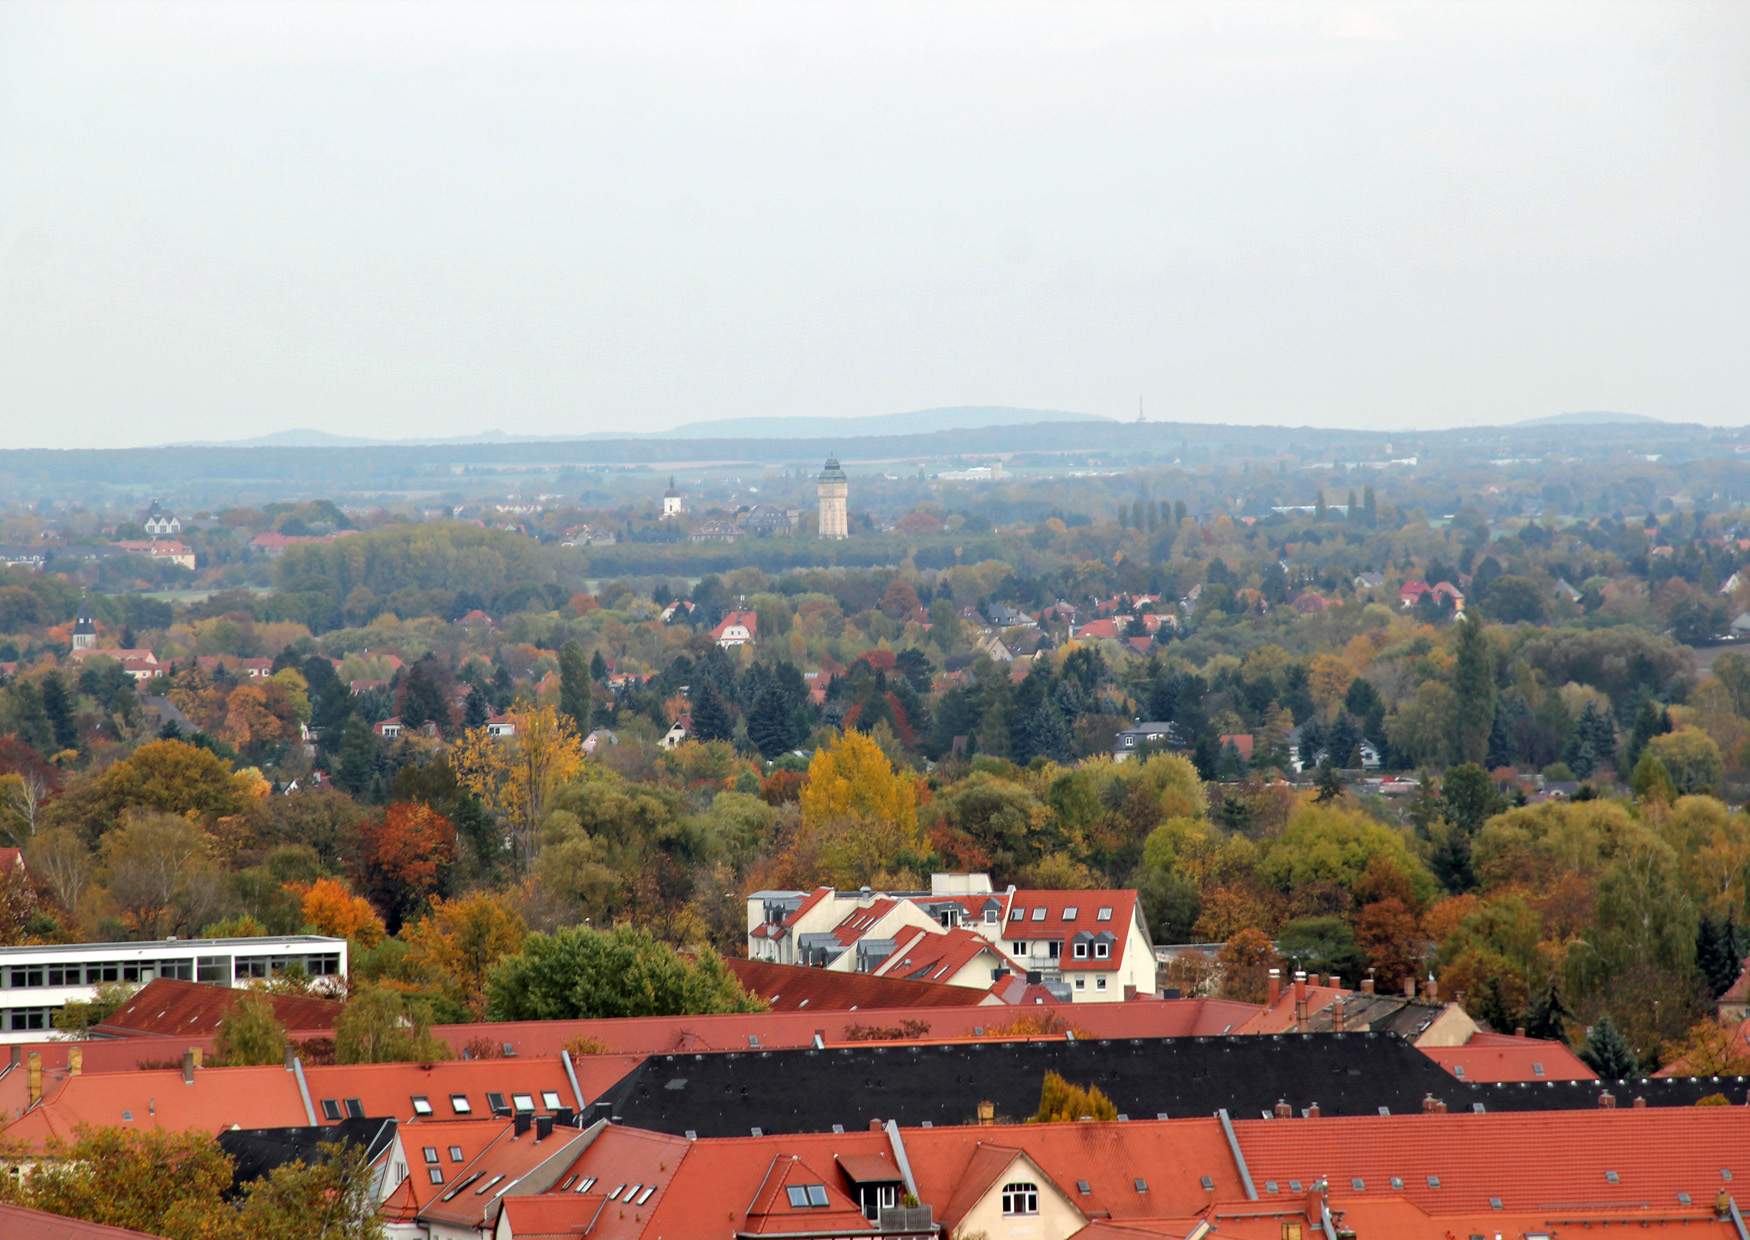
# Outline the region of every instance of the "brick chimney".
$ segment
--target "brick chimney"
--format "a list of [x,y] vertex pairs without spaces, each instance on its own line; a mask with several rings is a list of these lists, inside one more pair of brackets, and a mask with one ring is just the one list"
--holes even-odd
[[1406,976],[1403,981],[1403,994],[1406,999],[1413,1000],[1416,998],[1416,987],[1417,985],[1415,976],[1412,974]]
[[1438,984],[1434,977],[1430,976],[1426,981],[1425,986],[1425,996],[1428,1003],[1436,1003],[1439,1001],[1438,992]]
[[1306,1118],[1311,1119],[1319,1119],[1321,1114],[1320,1108],[1318,1103],[1314,1102],[1306,1109]]
[[1648,1104],[1645,1096],[1637,1095],[1632,1102],[1633,1109],[1646,1109]]
[[1371,975],[1361,981],[1361,993],[1371,995],[1375,993],[1376,979]]
[[1273,967],[1268,970],[1268,1003],[1273,1006],[1280,996],[1282,976],[1280,968]]
[[1292,1118],[1292,1108],[1284,1099],[1279,1099],[1273,1109],[1274,1117],[1280,1119]]
[[1294,974],[1294,1021],[1296,1029],[1302,1028],[1306,1024],[1308,1003],[1307,994],[1307,974],[1301,970],[1297,970]]
[[28,1095],[29,1105],[34,1105],[41,1100],[43,1092],[43,1070],[41,1051],[32,1050],[27,1054],[28,1084]]
[[1340,995],[1334,1000],[1332,1007],[1332,1032],[1341,1033],[1345,1032],[1345,1012],[1346,1002],[1344,997]]
[[994,1102],[990,1100],[981,1100],[977,1106],[977,1121],[980,1126],[987,1126],[994,1124]]
[[69,1049],[68,1056],[68,1076],[78,1076],[82,1073],[83,1053],[82,1048],[74,1047]]
[[870,1132],[882,1132],[884,1128],[883,1123],[879,1118],[872,1118],[869,1123],[868,1127]]
[[1527,1034],[1526,1027],[1522,1025],[1515,1027],[1514,1036],[1521,1039],[1526,1038]]
[[1615,1109],[1617,1105],[1617,1101],[1613,1093],[1605,1091],[1599,1095],[1598,1104],[1601,1109]]

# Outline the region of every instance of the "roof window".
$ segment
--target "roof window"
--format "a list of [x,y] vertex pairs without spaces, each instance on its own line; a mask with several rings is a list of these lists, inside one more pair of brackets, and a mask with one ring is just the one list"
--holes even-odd
[[344,1103],[346,1114],[352,1118],[364,1118],[364,1113],[361,1100],[357,1098],[348,1098]]
[[1091,1195],[1091,1188],[1090,1183],[1086,1180],[1076,1180],[1076,1186],[1079,1194],[1083,1196]]
[[474,1195],[483,1195],[493,1187],[504,1179],[504,1175],[499,1174],[486,1181],[474,1190]]
[[1013,921],[1019,921],[1024,919],[1025,911],[1022,907],[1017,906],[1010,908],[1009,919]]
[[1097,910],[1096,917],[1096,921],[1103,922],[1111,921],[1113,914],[1113,909],[1110,907],[1101,907]]
[[496,1114],[509,1114],[509,1108],[504,1093],[489,1091],[486,1095],[489,1110]]
[[442,1185],[444,1181],[443,1172],[440,1167],[428,1167],[428,1174],[429,1182],[433,1185]]
[[1062,919],[1066,921],[1073,921],[1077,919],[1078,914],[1078,910],[1077,906],[1071,905],[1064,907],[1062,914]]
[[1619,1174],[1613,1169],[1607,1169],[1605,1172],[1606,1181],[1611,1184],[1620,1184],[1620,1179]]
[[656,1185],[646,1185],[639,1194],[634,1203],[640,1206],[646,1203],[656,1190]]
[[451,1162],[459,1164],[464,1161],[464,1157],[462,1149],[459,1145],[451,1145],[448,1149],[448,1154]]
[[1429,1175],[1427,1179],[1428,1188],[1437,1189],[1441,1187],[1440,1178],[1436,1175]]
[[515,1111],[526,1113],[531,1113],[536,1109],[532,1094],[516,1093],[511,1096]]
[[1048,910],[1044,906],[1032,908],[1031,920],[1035,922],[1044,922]]
[[471,1103],[466,1095],[457,1093],[449,1096],[450,1104],[454,1113],[460,1115],[466,1115],[471,1113]]
[[607,1196],[607,1201],[614,1201],[618,1200],[619,1196],[626,1186],[622,1183],[609,1192]]
[[1351,1180],[1351,1186],[1354,1192],[1365,1192],[1365,1180],[1361,1177],[1353,1177]]
[[320,1105],[324,1118],[332,1122],[337,1122],[343,1117],[338,1100],[332,1099],[322,1099]]
[[438,1151],[436,1147],[428,1146],[422,1149],[423,1158],[425,1163],[435,1165],[440,1161]]
[[597,1181],[597,1177],[589,1176],[581,1180],[578,1184],[575,1191],[580,1194],[588,1191]]
[[411,1101],[413,1113],[417,1116],[429,1116],[433,1114],[433,1109],[427,1096],[413,1095]]

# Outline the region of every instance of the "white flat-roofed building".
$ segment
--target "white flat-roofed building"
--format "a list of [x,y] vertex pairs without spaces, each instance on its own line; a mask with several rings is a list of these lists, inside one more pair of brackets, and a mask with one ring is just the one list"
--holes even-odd
[[37,1041],[54,1032],[54,1015],[70,1002],[90,1001],[102,984],[113,983],[141,984],[161,977],[236,987],[282,974],[296,964],[314,979],[345,980],[348,967],[348,942],[342,938],[307,935],[34,945],[0,948],[0,1042]]

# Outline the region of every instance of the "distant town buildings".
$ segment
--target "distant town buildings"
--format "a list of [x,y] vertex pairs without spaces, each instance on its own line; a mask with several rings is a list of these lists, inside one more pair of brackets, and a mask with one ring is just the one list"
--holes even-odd
[[817,491],[819,506],[818,534],[821,539],[844,539],[848,537],[848,479],[836,457],[829,457],[817,479]]
[[681,495],[676,488],[674,479],[671,475],[662,502],[661,520],[669,520],[683,515],[684,507]]

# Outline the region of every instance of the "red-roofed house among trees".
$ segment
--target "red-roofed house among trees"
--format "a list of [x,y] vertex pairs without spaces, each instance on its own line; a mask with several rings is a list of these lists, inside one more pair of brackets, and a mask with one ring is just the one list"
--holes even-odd
[[719,625],[712,630],[712,638],[721,647],[727,649],[756,643],[758,620],[757,614],[750,610],[735,610],[728,613]]
[[[1111,1001],[1157,993],[1154,948],[1134,889],[1061,891],[993,890],[987,875],[934,875],[930,892],[841,892],[825,886],[811,891],[761,891],[748,899],[748,954],[751,959],[886,976],[935,975],[928,979],[989,988],[1005,964],[1036,978],[1062,1000]],[[972,950],[969,938],[948,938],[958,931],[977,938],[990,949],[988,955]]]

